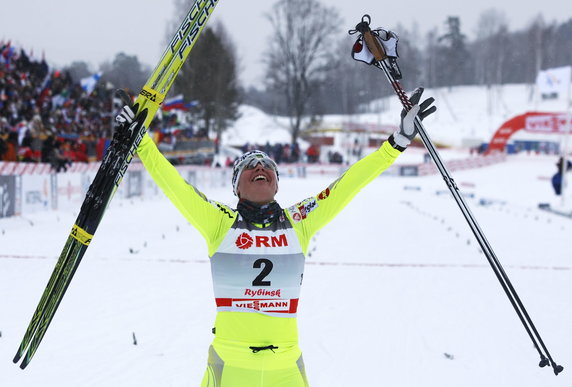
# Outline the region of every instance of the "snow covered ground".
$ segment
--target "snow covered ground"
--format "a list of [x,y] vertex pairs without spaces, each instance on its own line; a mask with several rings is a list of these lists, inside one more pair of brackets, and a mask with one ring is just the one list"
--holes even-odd
[[[538,356],[492,272],[440,177],[404,178],[382,176],[364,189],[348,207],[313,239],[308,259],[299,313],[301,343],[311,387],[390,386],[572,386],[572,313],[569,306],[572,292],[571,220],[537,210],[539,200],[556,203],[547,177],[554,172],[554,157],[521,155],[500,164],[476,170],[457,172],[454,176],[554,358],[566,368],[557,378],[550,369],[538,368]],[[0,385],[8,387],[47,386],[69,387],[150,386],[198,386],[205,367],[215,309],[205,243],[164,198],[113,201],[31,365],[23,372],[11,361],[77,214],[70,212],[50,212],[0,220]],[[282,179],[278,199],[284,207],[322,190],[331,180],[326,178]],[[236,203],[229,187],[205,192],[210,196],[230,204]],[[478,205],[482,198],[490,205]]]
[[[572,386],[572,255],[570,240],[572,220],[538,210],[538,202],[561,203],[553,194],[549,179],[555,171],[556,156],[510,155],[506,162],[479,169],[453,172],[454,178],[515,287],[554,359],[566,369],[556,378],[550,369],[538,368],[539,357],[440,176],[412,177],[381,176],[364,189],[333,222],[317,234],[310,247],[299,311],[300,339],[311,387],[393,386],[398,387],[531,387]],[[198,386],[204,372],[215,312],[206,246],[201,237],[162,196],[140,199],[113,201],[32,363],[24,372],[11,362],[77,214],[70,211],[45,212],[0,220],[0,387],[128,387]],[[463,87],[425,92],[436,97],[440,111],[425,124],[434,140],[458,146],[465,137],[486,141],[507,118],[531,110],[562,111],[558,102],[535,103],[525,85],[488,90]],[[289,142],[289,135],[280,126],[281,119],[267,117],[252,108],[243,107],[243,117],[226,135],[223,142]],[[314,176],[310,179],[282,178],[277,199],[285,207],[322,190],[334,177]],[[351,117],[364,122],[396,124],[400,108],[392,98],[385,113]],[[205,191],[208,196],[234,206],[236,201],[229,186]],[[410,148],[397,163],[421,163],[424,151]],[[469,157],[466,149],[453,149],[442,153],[444,159]],[[572,208],[571,191],[565,201]],[[344,117],[325,117],[336,122]]]

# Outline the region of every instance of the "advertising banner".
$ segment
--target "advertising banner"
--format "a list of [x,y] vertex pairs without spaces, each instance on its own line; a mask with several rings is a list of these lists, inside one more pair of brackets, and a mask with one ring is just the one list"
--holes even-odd
[[52,207],[52,197],[51,176],[47,174],[42,175],[25,175],[21,176],[22,184],[22,214],[31,213],[51,209]]
[[4,218],[12,216],[16,214],[16,207],[17,196],[16,187],[16,176],[4,176],[0,175],[0,218]]

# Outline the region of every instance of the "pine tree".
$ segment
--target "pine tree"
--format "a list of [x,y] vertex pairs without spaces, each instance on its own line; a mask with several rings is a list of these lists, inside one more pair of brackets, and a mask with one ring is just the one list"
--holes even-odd
[[207,136],[213,129],[220,140],[220,134],[238,117],[239,97],[239,88],[237,74],[237,62],[234,47],[222,26],[217,24],[214,29],[207,27],[195,44],[173,87],[174,93],[183,95],[186,102],[193,101],[199,102],[197,108],[199,119],[203,121]]
[[438,47],[439,55],[438,54],[439,61],[437,79],[438,84],[444,86],[448,86],[472,83],[472,73],[469,68],[471,64],[470,56],[465,43],[466,37],[461,31],[461,23],[460,18],[451,16],[446,19],[447,32],[437,40],[443,44]]

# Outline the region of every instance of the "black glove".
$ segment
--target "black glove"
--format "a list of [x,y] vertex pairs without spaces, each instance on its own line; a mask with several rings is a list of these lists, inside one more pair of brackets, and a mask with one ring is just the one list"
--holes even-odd
[[120,113],[116,116],[115,121],[121,126],[125,127],[129,127],[133,122],[137,113],[138,108],[138,104],[132,105],[132,101],[130,95],[123,89],[118,89],[115,93],[116,97],[122,100],[124,104],[122,108]]
[[128,126],[132,123],[135,117],[135,113],[129,105],[124,105],[121,111],[116,117],[115,119],[117,123],[121,124],[125,124]]

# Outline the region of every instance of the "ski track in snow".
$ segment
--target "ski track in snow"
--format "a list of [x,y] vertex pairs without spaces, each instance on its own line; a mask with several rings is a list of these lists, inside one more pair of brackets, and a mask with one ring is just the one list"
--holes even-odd
[[[299,311],[300,341],[311,386],[440,386],[572,386],[572,350],[570,297],[572,293],[571,220],[537,210],[537,202],[554,200],[549,181],[538,178],[553,173],[554,157],[516,156],[503,163],[476,170],[452,173],[471,209],[512,282],[554,359],[566,369],[556,378],[551,369],[538,368],[539,357],[440,176],[401,178],[381,176],[364,189],[335,219],[314,237],[310,245]],[[201,237],[161,195],[153,198],[113,201],[33,361],[24,372],[11,362],[77,214],[63,211],[33,214],[0,220],[0,386],[7,387],[199,386],[204,371],[215,312],[206,246]],[[282,179],[277,200],[285,207],[321,191],[333,180],[321,177],[308,180]],[[205,192],[210,197],[232,205],[236,204],[229,187]]]

